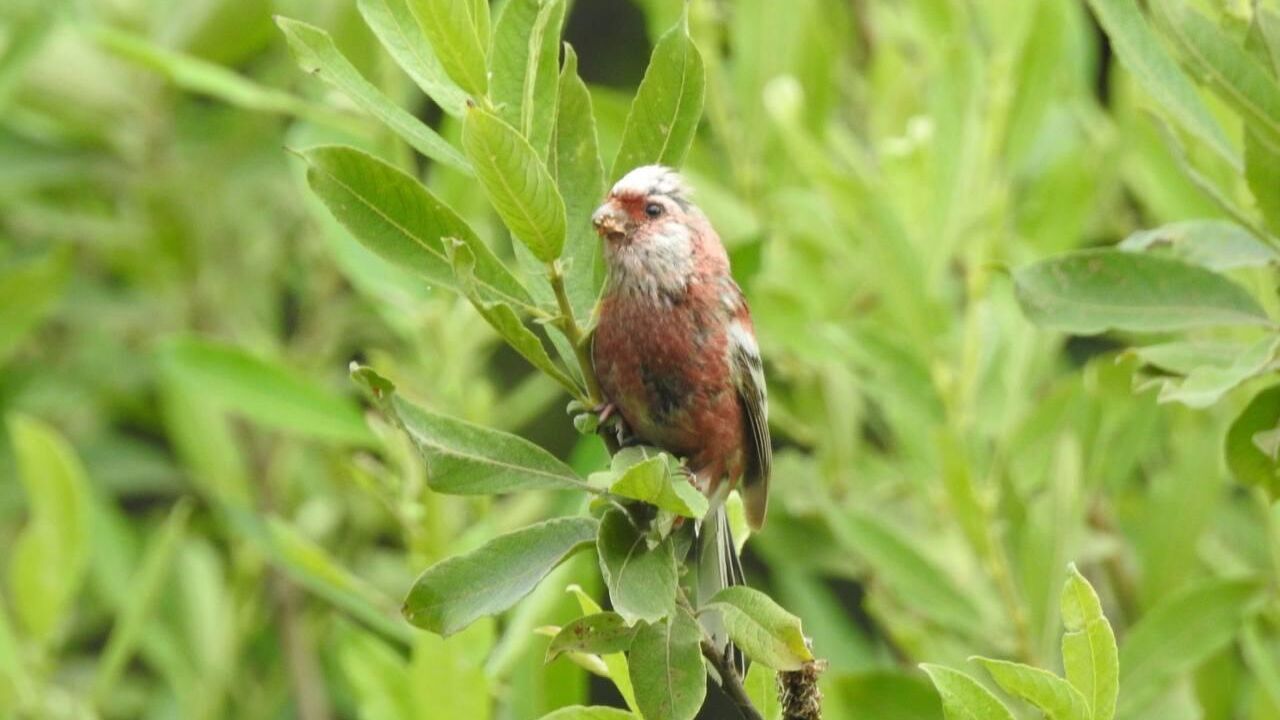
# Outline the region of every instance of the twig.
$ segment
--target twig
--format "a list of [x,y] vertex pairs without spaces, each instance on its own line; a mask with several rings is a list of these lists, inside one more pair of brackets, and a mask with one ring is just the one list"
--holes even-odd
[[[602,392],[595,374],[592,359],[590,355],[589,339],[576,320],[572,305],[568,297],[563,274],[559,261],[554,261],[548,264],[548,279],[556,298],[560,313],[556,323],[573,347],[585,383],[589,401],[592,406],[599,406],[604,400]],[[606,432],[601,434],[610,455],[615,454],[619,448],[618,440]]]
[[702,653],[716,670],[721,680],[721,686],[725,693],[736,705],[745,720],[763,720],[763,716],[758,709],[754,706],[743,685],[742,679],[739,675],[737,669],[729,659],[728,653],[721,653],[709,639],[703,638],[701,642]]

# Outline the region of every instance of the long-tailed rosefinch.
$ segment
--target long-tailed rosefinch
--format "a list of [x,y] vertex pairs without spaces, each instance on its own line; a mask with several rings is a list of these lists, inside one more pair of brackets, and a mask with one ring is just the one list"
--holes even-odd
[[591,218],[602,239],[609,273],[593,344],[593,363],[607,401],[617,410],[638,439],[685,459],[698,487],[713,504],[701,530],[698,586],[700,603],[706,594],[743,580],[722,504],[730,489],[739,486],[750,525],[757,530],[764,522],[771,462],[765,380],[751,318],[743,293],[733,280],[726,251],[704,214],[692,203],[681,177],[669,168],[653,165],[635,168],[618,182]]

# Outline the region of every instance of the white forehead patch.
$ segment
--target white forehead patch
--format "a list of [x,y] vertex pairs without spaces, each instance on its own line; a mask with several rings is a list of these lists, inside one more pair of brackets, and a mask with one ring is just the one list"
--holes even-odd
[[670,196],[674,198],[687,198],[688,190],[681,176],[673,169],[660,165],[647,165],[638,167],[629,172],[613,186],[612,195],[644,195],[657,194]]

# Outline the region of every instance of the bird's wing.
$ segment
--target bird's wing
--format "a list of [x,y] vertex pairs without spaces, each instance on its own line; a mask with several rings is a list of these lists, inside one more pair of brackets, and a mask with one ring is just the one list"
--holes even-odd
[[767,420],[767,393],[762,362],[749,318],[745,316],[745,303],[743,317],[732,322],[729,339],[733,380],[744,411],[747,440],[746,447],[747,462],[741,487],[748,522],[753,529],[759,529],[763,524],[767,508],[768,490],[772,461],[771,441]]

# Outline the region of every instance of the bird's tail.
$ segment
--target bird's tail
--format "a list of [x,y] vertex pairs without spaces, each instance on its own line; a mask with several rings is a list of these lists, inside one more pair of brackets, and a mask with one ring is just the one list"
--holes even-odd
[[[715,594],[726,587],[745,584],[743,572],[730,529],[724,503],[719,503],[702,521],[696,544],[697,552],[697,574],[696,599],[699,607],[705,606]],[[746,666],[745,658],[738,648],[731,645],[722,620],[718,613],[710,612],[700,616],[704,626],[718,649],[730,648],[733,661],[740,674],[745,676]]]

